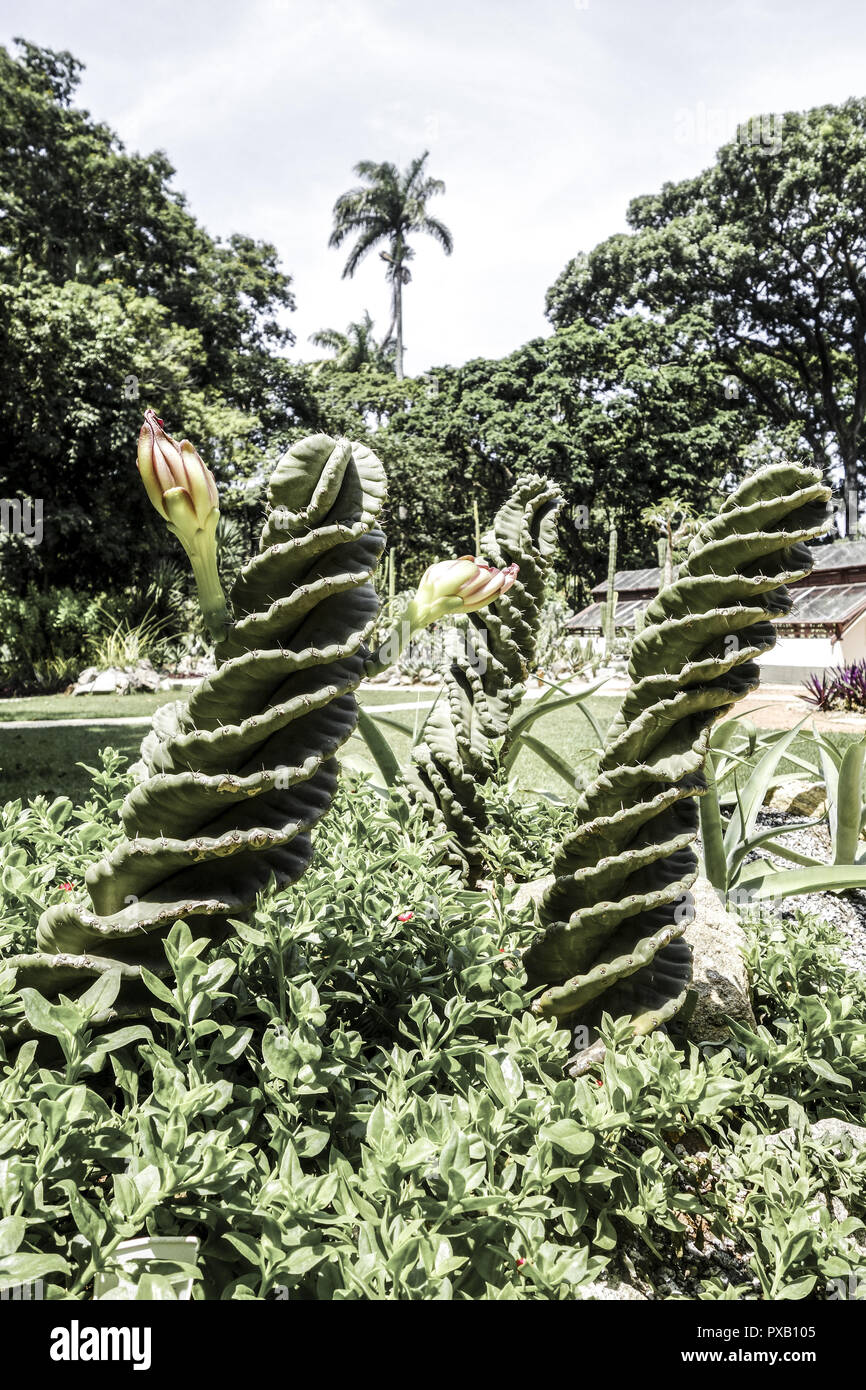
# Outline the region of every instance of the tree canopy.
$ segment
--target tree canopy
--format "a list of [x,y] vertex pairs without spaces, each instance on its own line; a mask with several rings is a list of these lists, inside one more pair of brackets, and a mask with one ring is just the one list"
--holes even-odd
[[774,119],[772,142],[759,138],[769,123],[753,119],[722,149],[713,165],[699,175],[632,201],[627,213],[631,233],[616,236],[571,262],[548,293],[548,313],[557,328],[582,320],[601,327],[636,311],[671,326],[700,313],[706,320],[707,348],[737,386],[736,397],[754,408],[789,453],[805,453],[823,467],[840,466],[850,496],[856,497],[864,466],[863,424],[866,413],[866,99],[850,100],[838,107],[824,106]]
[[306,377],[279,354],[294,339],[283,318],[295,306],[290,279],[280,268],[274,246],[241,235],[214,240],[197,222],[171,183],[174,171],[164,154],[131,155],[111,131],[73,103],[82,65],[72,56],[18,40],[16,56],[0,47],[0,445],[4,491],[44,499],[45,539],[38,554],[10,544],[1,551],[5,582],[20,585],[36,574],[44,586],[72,573],[80,585],[100,586],[146,567],[155,528],[138,490],[127,485],[144,407],[154,405],[180,433],[188,434],[224,477],[242,480],[262,448],[308,410]]

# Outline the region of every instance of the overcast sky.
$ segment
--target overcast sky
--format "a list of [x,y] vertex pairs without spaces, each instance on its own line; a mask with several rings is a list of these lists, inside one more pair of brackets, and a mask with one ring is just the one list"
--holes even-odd
[[1,0],[0,40],[8,46],[13,36],[72,52],[86,64],[79,102],[113,127],[131,150],[166,149],[194,214],[217,236],[239,231],[273,241],[295,282],[297,355],[315,357],[307,336],[321,326],[343,328],[367,307],[382,330],[387,326],[389,297],[375,252],[350,281],[340,279],[345,253],[327,249],[334,197],[355,182],[351,167],[362,157],[401,165],[428,147],[430,172],[446,181],[447,192],[430,205],[454,232],[455,251],[448,259],[435,242],[419,238],[404,307],[408,372],[478,356],[500,356],[548,329],[543,313],[545,291],[571,256],[624,227],[628,199],[701,170],[740,121],[756,113],[777,113],[866,94],[866,5],[860,0],[691,0],[361,0],[141,0],[125,6],[103,0]]

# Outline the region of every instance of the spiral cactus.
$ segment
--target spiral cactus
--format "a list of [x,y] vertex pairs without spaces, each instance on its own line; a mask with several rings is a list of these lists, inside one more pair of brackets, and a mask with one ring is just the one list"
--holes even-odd
[[597,777],[578,801],[576,828],[555,856],[553,881],[539,903],[539,924],[547,928],[523,957],[530,985],[547,985],[533,1005],[539,1013],[592,1027],[603,1012],[632,1018],[636,1034],[646,1032],[673,1016],[681,1006],[691,977],[690,950],[681,938],[694,910],[689,889],[696,876],[697,798],[706,787],[703,774],[711,724],[760,683],[756,659],[775,644],[773,621],[790,611],[791,599],[785,584],[810,573],[813,555],[804,543],[825,530],[829,492],[817,473],[791,464],[764,468],[743,484],[693,539],[678,578],[647,607],[645,628],[634,639],[629,670],[633,683],[609,732]]
[[157,973],[166,969],[160,940],[180,917],[199,934],[218,937],[227,930],[227,919],[246,910],[271,878],[281,887],[301,877],[311,857],[310,831],[330,805],[337,778],[336,754],[358,721],[354,692],[363,675],[368,635],[379,604],[371,580],[385,541],[376,523],[386,492],[381,462],[364,446],[318,434],[292,447],[279,461],[270,480],[268,514],[257,554],[241,573],[230,596],[234,618],[216,649],[218,671],[200,684],[189,699],[159,709],[142,748],[141,779],[120,810],[126,839],[85,874],[91,902],[56,906],[44,913],[37,930],[38,954],[15,959],[19,981],[52,993],[112,967],[133,978],[143,964]]
[[500,741],[507,738],[510,719],[523,695],[525,681],[536,644],[547,562],[556,542],[555,514],[562,501],[557,486],[533,474],[519,479],[511,495],[496,516],[492,527],[482,538],[482,550],[493,565],[502,568],[517,564],[519,576],[512,586],[489,607],[468,616],[464,642],[458,643],[444,681],[444,690],[425,727],[425,741],[415,750],[409,780],[413,793],[435,819],[448,828],[454,861],[475,868],[481,861],[479,834],[487,821],[480,786],[495,773]]

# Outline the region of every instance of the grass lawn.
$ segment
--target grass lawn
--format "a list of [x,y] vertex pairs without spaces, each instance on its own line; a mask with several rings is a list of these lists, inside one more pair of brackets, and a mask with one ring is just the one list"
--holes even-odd
[[[540,717],[529,731],[540,742],[546,743],[582,777],[584,785],[592,777],[596,766],[597,738],[588,720],[579,711],[580,705]],[[570,792],[565,780],[531,750],[524,748],[516,759],[512,773],[521,789],[530,792],[551,792],[565,799],[575,799],[577,792]],[[403,735],[390,724],[382,727],[401,762],[408,758],[416,716],[412,710],[389,712],[385,717],[404,727]],[[619,708],[621,696],[592,696],[584,703],[605,733]],[[358,734],[350,740],[347,750],[357,766],[364,767],[381,780],[365,743]],[[791,756],[815,760],[814,747],[809,736],[800,735],[791,746]],[[786,758],[781,760],[775,776],[806,775],[800,768]],[[856,733],[835,731],[826,735],[839,746],[844,746],[862,737]],[[428,710],[422,708],[417,715],[419,728]],[[759,750],[750,761],[754,763],[760,755]]]
[[[541,717],[532,725],[531,734],[541,742],[547,743],[587,781],[596,764],[597,738],[590,723],[577,705]],[[569,788],[562,778],[546,763],[533,752],[525,748],[518,756],[512,774],[526,791],[554,792],[565,799],[569,796]],[[411,709],[389,712],[386,717],[401,725],[405,732],[401,734],[390,725],[382,727],[401,763],[408,758],[416,716]],[[621,696],[591,696],[585,703],[602,730],[606,731],[621,703]],[[379,777],[365,743],[358,734],[350,740],[347,750],[356,766],[369,768],[374,777]],[[419,727],[429,710],[420,708],[417,715]],[[423,702],[429,704],[429,698],[422,697]]]
[[163,691],[122,695],[102,695],[82,696],[52,695],[0,700],[0,723],[23,720],[99,719],[132,716],[149,716],[160,706],[172,700],[184,698],[184,692]]
[[[178,692],[127,696],[79,697],[51,696],[0,702],[0,802],[42,794],[52,798],[65,793],[76,802],[86,798],[92,778],[79,763],[98,765],[98,749],[111,744],[132,762],[137,758],[145,727],[64,727],[64,719],[90,716],[96,719],[126,714],[147,715]],[[587,720],[576,706],[541,717],[532,728],[533,735],[550,746],[587,781],[594,770],[597,739]],[[429,710],[435,691],[412,692],[393,688],[364,690],[361,703],[368,708],[384,705],[404,705],[385,714],[401,728],[383,726],[401,762],[408,757],[414,724],[420,725]],[[569,797],[569,786],[542,760],[530,750],[521,751],[513,771],[520,787],[528,792],[552,792],[561,797]],[[615,716],[620,696],[596,696],[585,702],[604,731]],[[344,754],[352,764],[378,775],[364,741],[356,734],[348,744]],[[56,719],[55,727],[43,729],[3,729],[2,724],[12,719],[47,719]],[[799,737],[792,749],[795,755],[808,756],[810,740]],[[831,736],[843,744],[856,739],[858,735],[839,732]],[[799,770],[784,760],[778,774],[794,773]]]
[[[23,720],[101,719],[131,716],[149,716],[160,706],[174,700],[186,698],[189,692],[185,690],[117,695],[68,696],[60,694],[0,700],[0,723]],[[363,690],[362,697],[364,705],[414,703],[419,697],[418,692],[391,688],[386,690],[380,687]],[[430,704],[435,693],[425,688],[420,695],[421,701]]]
[[99,767],[98,750],[110,744],[131,761],[136,761],[145,728],[125,727],[103,728],[68,728],[59,720],[56,727],[45,729],[0,729],[0,802],[31,798],[41,793],[51,799],[65,794],[77,803],[85,799],[91,786],[91,775],[77,763],[81,762]]

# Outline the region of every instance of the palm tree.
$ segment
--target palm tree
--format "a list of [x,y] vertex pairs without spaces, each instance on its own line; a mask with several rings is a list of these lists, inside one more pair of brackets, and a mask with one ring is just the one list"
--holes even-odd
[[666,495],[656,503],[643,509],[639,516],[644,525],[655,527],[659,534],[658,550],[660,573],[660,588],[667,587],[674,581],[674,550],[687,542],[696,531],[701,519],[690,502],[678,495]]
[[374,323],[367,311],[361,321],[350,323],[345,333],[335,329],[320,330],[309,337],[312,343],[335,354],[333,363],[320,363],[319,366],[332,365],[340,370],[354,372],[367,364],[380,371],[390,371],[394,364],[394,349],[387,338],[380,343],[376,339],[373,331]]
[[425,175],[424,168],[430,152],[426,151],[401,174],[394,164],[360,161],[353,170],[365,183],[341,195],[334,205],[334,227],[329,240],[330,247],[340,247],[352,234],[358,234],[343,271],[343,278],[351,278],[361,261],[372,248],[385,241],[388,248],[379,252],[387,266],[386,277],[392,288],[392,319],[385,342],[389,342],[395,334],[395,369],[398,380],[403,378],[402,288],[412,279],[407,264],[414,254],[407,241],[410,233],[421,232],[434,236],[448,255],[453,249],[452,234],[442,222],[428,215],[427,200],[446,190],[443,181]]

